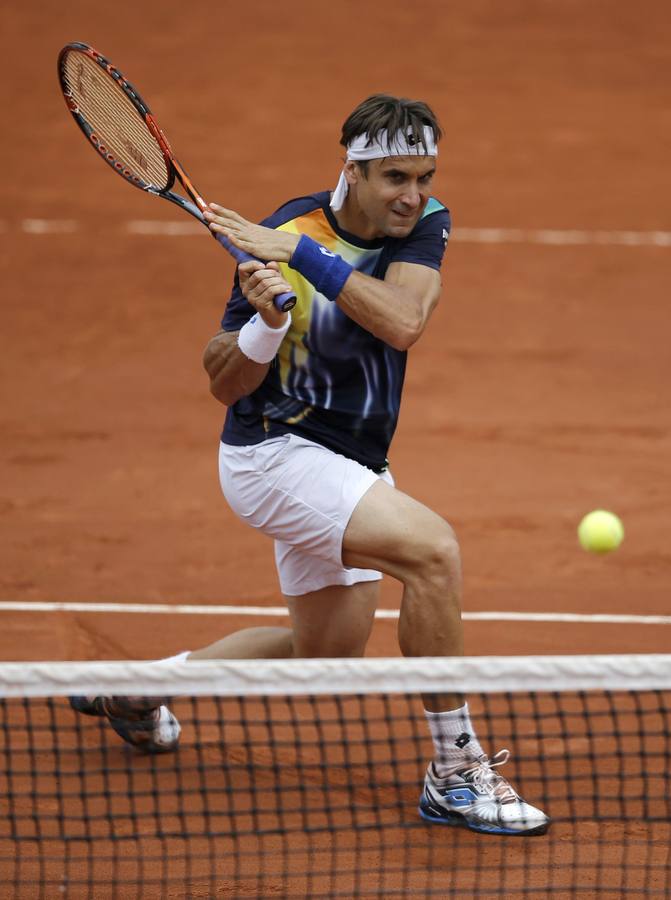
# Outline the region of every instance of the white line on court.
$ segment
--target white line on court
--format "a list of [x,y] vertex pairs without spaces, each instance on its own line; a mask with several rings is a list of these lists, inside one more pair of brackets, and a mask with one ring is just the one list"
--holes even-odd
[[75,220],[55,220],[30,218],[22,220],[21,225],[21,230],[26,233],[35,235],[54,234],[67,234],[76,232],[79,227],[79,223]]
[[[493,244],[537,244],[549,246],[584,246],[589,245],[635,247],[671,247],[671,231],[657,230],[612,230],[562,229],[527,229],[496,227],[464,227],[455,228],[451,236],[451,240],[464,243]],[[194,221],[130,220],[123,225],[124,232],[139,236],[154,236],[177,237],[206,234],[202,224]],[[73,233],[86,228],[86,224],[75,220],[44,219],[33,218],[20,220],[18,230],[29,235],[63,234]],[[5,234],[13,230],[12,223],[0,219],[0,233]]]
[[[30,602],[0,601],[0,612],[64,612],[205,615],[227,615],[261,617],[288,616],[288,608],[279,606],[205,605],[170,604],[67,602]],[[464,612],[462,618],[467,621],[581,623],[596,624],[671,625],[671,616],[653,615],[549,613],[482,611],[484,612]],[[379,619],[398,619],[399,611],[395,609],[378,609],[374,615]]]
[[131,220],[126,225],[125,230],[131,234],[148,235],[181,236],[196,234],[205,235],[205,230],[203,225],[195,221],[170,221],[170,222],[151,220]]
[[450,239],[462,242],[487,243],[501,244],[506,243],[526,243],[560,246],[597,245],[638,246],[671,246],[671,231],[628,231],[542,229],[532,230],[501,228],[475,228],[461,227],[454,230]]

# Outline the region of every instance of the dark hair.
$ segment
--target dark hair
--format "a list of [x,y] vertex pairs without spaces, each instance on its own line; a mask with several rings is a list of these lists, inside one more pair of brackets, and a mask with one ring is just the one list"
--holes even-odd
[[385,94],[374,94],[359,104],[347,118],[342,127],[341,144],[346,147],[356,137],[365,133],[368,137],[368,145],[372,144],[379,136],[381,131],[386,130],[388,136],[393,138],[400,129],[406,134],[411,133],[415,141],[427,150],[423,127],[428,126],[432,129],[435,142],[441,138],[442,132],[435,115],[429,106],[424,102],[395,97]]

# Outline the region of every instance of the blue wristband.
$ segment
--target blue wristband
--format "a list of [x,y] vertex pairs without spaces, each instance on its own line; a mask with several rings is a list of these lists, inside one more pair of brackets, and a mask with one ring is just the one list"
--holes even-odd
[[306,235],[302,235],[288,263],[289,267],[297,271],[312,284],[317,291],[322,294],[330,301],[335,301],[352,271],[353,267],[338,255],[333,253]]

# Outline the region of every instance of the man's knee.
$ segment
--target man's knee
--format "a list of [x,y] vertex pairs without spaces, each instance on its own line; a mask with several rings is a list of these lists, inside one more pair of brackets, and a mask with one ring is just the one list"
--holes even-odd
[[355,642],[336,638],[335,640],[327,638],[318,642],[311,641],[308,645],[304,642],[297,642],[294,653],[296,658],[358,658],[364,655],[366,642]]
[[298,658],[354,658],[363,657],[373,621],[359,615],[331,623],[326,619],[320,629],[295,627],[293,635],[294,656]]
[[371,629],[370,623],[357,617],[330,625],[326,620],[322,629],[294,630],[293,644],[294,648],[294,656],[298,658],[354,658],[363,656]]
[[460,574],[461,564],[461,557],[459,545],[454,530],[445,520],[441,520],[441,524],[431,530],[420,544],[418,552],[411,561],[411,573],[412,577],[424,579],[446,578],[451,579]]
[[364,581],[349,586],[333,585],[300,597],[288,598],[293,627],[294,655],[298,657],[362,657],[372,628],[379,594],[379,581]]

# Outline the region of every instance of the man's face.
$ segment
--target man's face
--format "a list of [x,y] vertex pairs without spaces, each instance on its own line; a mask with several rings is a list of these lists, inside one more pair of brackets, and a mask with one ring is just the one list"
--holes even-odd
[[434,157],[412,155],[388,157],[369,161],[366,175],[354,161],[348,163],[350,186],[356,193],[356,200],[360,210],[375,229],[377,236],[403,238],[411,232],[419,219],[430,196],[431,184],[436,165]]

